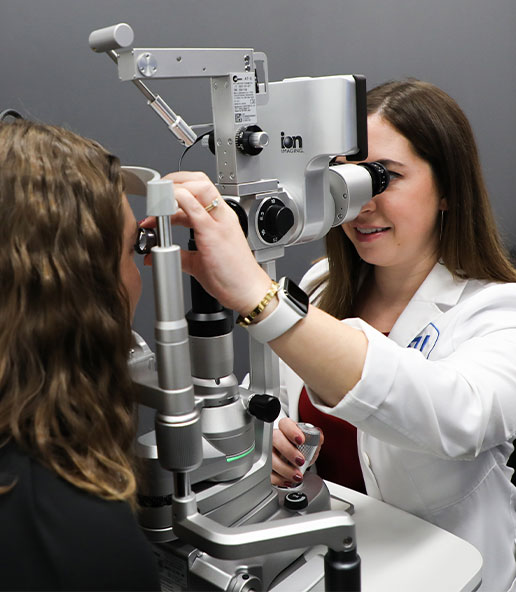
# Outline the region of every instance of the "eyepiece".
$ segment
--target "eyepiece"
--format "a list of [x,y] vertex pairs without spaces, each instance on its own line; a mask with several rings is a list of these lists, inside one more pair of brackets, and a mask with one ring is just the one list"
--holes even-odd
[[146,254],[150,253],[152,248],[157,245],[157,238],[156,233],[153,229],[149,229],[140,227],[138,229],[138,233],[136,242],[134,246],[135,251],[140,254]]
[[383,192],[387,188],[390,179],[389,174],[386,168],[380,163],[375,161],[368,163],[359,163],[358,166],[362,166],[368,170],[370,174],[372,182],[372,196],[377,195]]
[[334,160],[330,164],[329,173],[330,191],[335,203],[335,215],[332,227],[352,220],[357,217],[362,207],[375,196],[385,191],[391,179],[388,170],[379,162],[360,163],[356,164],[346,163],[339,163]]

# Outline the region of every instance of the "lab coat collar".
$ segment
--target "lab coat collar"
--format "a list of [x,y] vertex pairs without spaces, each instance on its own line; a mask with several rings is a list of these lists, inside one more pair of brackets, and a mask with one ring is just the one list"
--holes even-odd
[[405,309],[395,323],[389,335],[392,340],[405,347],[409,345],[414,337],[431,322],[436,320],[438,316],[457,304],[468,281],[455,278],[442,263],[438,262],[416,292]]

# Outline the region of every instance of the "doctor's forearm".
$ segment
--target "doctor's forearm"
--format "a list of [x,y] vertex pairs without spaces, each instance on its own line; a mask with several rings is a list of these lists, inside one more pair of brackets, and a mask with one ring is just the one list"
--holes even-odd
[[270,342],[271,347],[303,380],[328,406],[335,406],[348,391],[352,389],[361,378],[367,352],[368,342],[364,333],[341,322],[311,305],[308,315],[283,335]]

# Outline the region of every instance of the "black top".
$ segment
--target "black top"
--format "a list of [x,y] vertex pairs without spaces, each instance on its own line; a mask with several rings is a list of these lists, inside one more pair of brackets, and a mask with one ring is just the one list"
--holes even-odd
[[157,562],[150,545],[140,530],[128,504],[124,502],[103,500],[72,485],[22,452],[11,442],[0,450],[0,485],[11,483],[16,475],[18,482],[12,490],[0,496],[0,590],[133,591],[160,590]]

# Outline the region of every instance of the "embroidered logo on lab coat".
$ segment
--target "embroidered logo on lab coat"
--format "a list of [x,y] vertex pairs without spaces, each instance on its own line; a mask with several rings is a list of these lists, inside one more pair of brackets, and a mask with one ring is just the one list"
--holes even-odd
[[440,335],[440,333],[436,326],[432,322],[428,326],[423,329],[419,335],[412,340],[408,347],[419,350],[427,359],[435,346],[438,339]]

